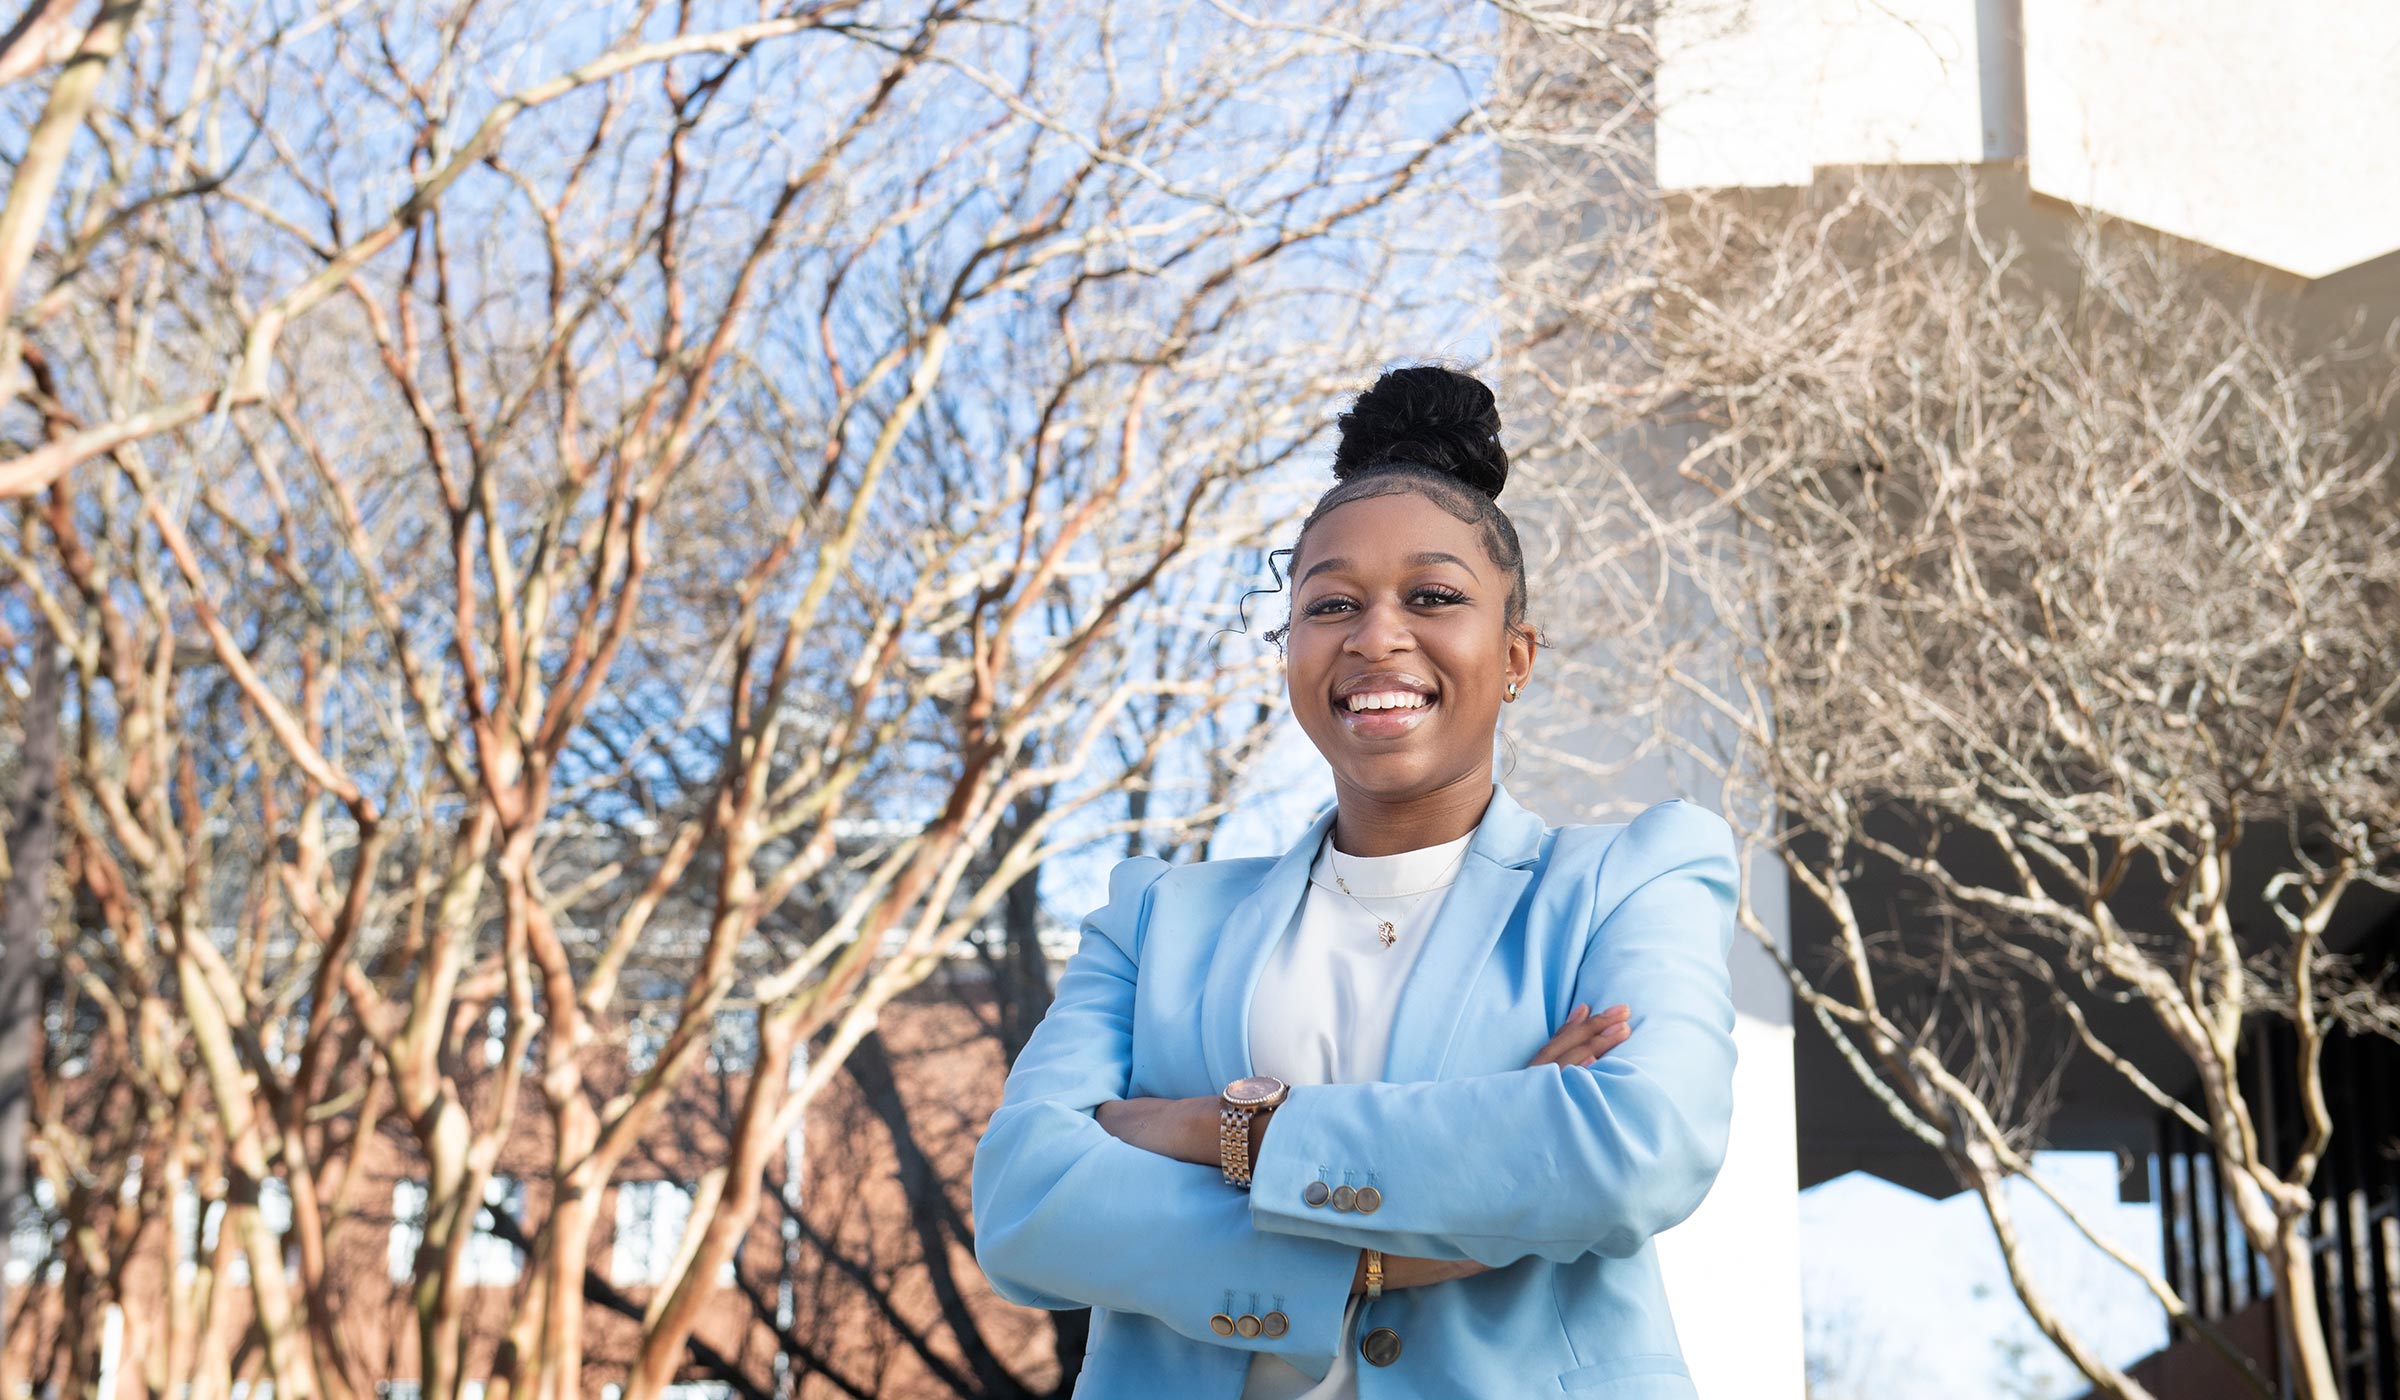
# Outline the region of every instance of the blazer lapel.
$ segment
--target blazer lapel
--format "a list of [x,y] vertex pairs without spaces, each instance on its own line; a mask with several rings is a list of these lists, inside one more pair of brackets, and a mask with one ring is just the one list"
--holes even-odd
[[[1546,828],[1541,818],[1515,803],[1503,785],[1495,783],[1492,798],[1467,848],[1458,875],[1425,937],[1428,941],[1408,979],[1397,1008],[1383,1078],[1399,1083],[1436,1076],[1464,1009],[1464,994],[1488,957],[1532,877]],[[1251,1074],[1249,1008],[1264,965],[1306,895],[1309,870],[1338,809],[1328,805],[1224,919],[1200,1000],[1202,1051],[1207,1071],[1218,1087]]]
[[1490,804],[1469,844],[1456,879],[1424,936],[1428,940],[1402,990],[1390,1034],[1383,1079],[1392,1083],[1437,1079],[1467,1002],[1467,994],[1506,928],[1533,876],[1546,826],[1540,817],[1519,806],[1497,782]]
[[1320,845],[1339,808],[1330,804],[1312,821],[1307,831],[1274,863],[1251,893],[1233,907],[1222,923],[1201,996],[1202,1050],[1207,1070],[1218,1088],[1251,1074],[1249,1010],[1257,981],[1267,960],[1306,894],[1308,874]]

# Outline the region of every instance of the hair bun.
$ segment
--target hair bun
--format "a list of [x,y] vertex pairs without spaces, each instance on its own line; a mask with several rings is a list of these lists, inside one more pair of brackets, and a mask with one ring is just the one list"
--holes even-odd
[[1454,477],[1488,497],[1497,498],[1507,479],[1509,459],[1499,440],[1501,422],[1492,390],[1476,377],[1436,365],[1418,365],[1387,371],[1369,388],[1359,394],[1337,421],[1340,437],[1332,468],[1335,478],[1344,481],[1375,468],[1404,463],[1419,463]]

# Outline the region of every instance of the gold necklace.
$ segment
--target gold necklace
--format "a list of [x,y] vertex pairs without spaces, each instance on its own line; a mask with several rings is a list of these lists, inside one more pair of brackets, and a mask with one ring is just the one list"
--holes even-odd
[[[1394,945],[1397,938],[1396,926],[1391,919],[1379,917],[1350,890],[1338,869],[1338,863],[1334,858],[1339,854],[1331,846],[1329,833],[1325,848],[1328,864],[1338,888],[1372,918],[1377,918],[1377,937],[1386,950]],[[1458,855],[1444,873],[1446,878],[1463,860],[1467,848],[1463,845]],[[1421,893],[1440,888],[1445,881],[1438,881],[1427,890],[1414,893]]]

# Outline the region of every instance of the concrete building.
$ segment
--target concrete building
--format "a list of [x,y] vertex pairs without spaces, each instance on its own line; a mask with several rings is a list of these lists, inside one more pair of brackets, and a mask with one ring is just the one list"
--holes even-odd
[[[1669,0],[1659,20],[1654,175],[1664,192],[1804,190],[1835,169],[1912,167],[1930,181],[1972,175],[1992,214],[2042,258],[2068,225],[2095,213],[2254,265],[2300,327],[2400,319],[2400,9],[2345,0],[2132,0]],[[1735,1147],[1719,1192],[1661,1245],[1676,1286],[1677,1317],[1703,1396],[1797,1398],[1803,1393],[1794,1191],[1858,1169],[1939,1197],[1958,1189],[1939,1161],[1895,1126],[1810,1023],[1795,1029],[1789,999],[1765,955],[1745,947],[1737,965],[1743,1063]],[[2400,1159],[2375,1149],[2400,1139],[2400,1069],[2389,1043],[2343,1043],[2328,1072],[2347,1142],[2321,1172],[2321,1284],[2347,1397],[2400,1396]],[[2164,1213],[2167,1275],[2276,1373],[2254,1262],[2229,1236],[2207,1163],[2173,1120],[2100,1073],[2066,1085],[2051,1145],[2118,1151],[2125,1200],[2156,1200]],[[2137,1372],[2163,1396],[2238,1394],[2223,1371],[2180,1342]],[[2374,961],[2400,956],[2400,925],[2387,906],[2364,904],[2328,941]],[[1760,906],[1802,959],[1827,933],[1776,895]],[[1782,889],[1780,870],[1753,871],[1762,891]],[[2261,1073],[2277,1052],[2263,1036]]]

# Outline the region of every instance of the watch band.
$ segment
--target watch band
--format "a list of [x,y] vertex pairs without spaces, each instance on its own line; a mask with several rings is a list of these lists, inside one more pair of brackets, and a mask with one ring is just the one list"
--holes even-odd
[[1288,1097],[1289,1085],[1272,1075],[1249,1075],[1231,1082],[1220,1093],[1220,1163],[1226,1183],[1246,1190],[1251,1186],[1254,1126],[1262,1132],[1264,1125],[1256,1121],[1256,1114],[1272,1111]]
[[1255,1109],[1227,1104],[1220,1107],[1220,1160],[1224,1178],[1229,1184],[1245,1189],[1251,1185],[1250,1138],[1250,1125]]
[[1381,1251],[1368,1247],[1365,1251],[1366,1265],[1366,1296],[1371,1299],[1381,1298],[1383,1286],[1383,1255]]

